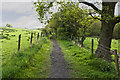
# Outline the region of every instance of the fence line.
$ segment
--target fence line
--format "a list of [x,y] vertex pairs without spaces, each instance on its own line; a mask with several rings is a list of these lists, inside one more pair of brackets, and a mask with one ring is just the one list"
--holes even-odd
[[[114,54],[115,58],[116,72],[117,70],[118,77],[120,75],[119,70],[120,65],[119,67],[120,63],[119,59],[120,61],[120,56],[117,55],[120,53],[117,53],[117,50],[113,50],[112,54]],[[103,50],[110,53],[112,52],[110,50],[109,52],[110,48],[103,46],[105,45],[99,44],[99,46],[98,47]],[[94,48],[93,50],[94,45],[93,47],[94,43],[94,39],[92,39],[91,48],[91,53],[92,57],[93,55],[94,50],[93,52]],[[72,43],[75,44],[75,41]]]
[[107,49],[111,49],[110,48],[105,46],[100,43],[99,45]]
[[[18,53],[20,50],[20,48],[21,44],[20,46],[21,40],[21,33],[18,38]],[[30,43],[32,46],[33,40],[33,33],[31,33]],[[39,34],[38,32],[37,39],[38,41],[39,39]]]
[[31,38],[30,43],[32,46],[32,43],[33,33],[31,33]]
[[94,45],[93,47],[94,43],[94,39],[92,39],[92,43],[91,50],[92,57],[93,55],[93,49]]
[[[112,54],[114,54],[115,55],[115,65],[116,65],[116,70],[119,77],[119,68],[120,67],[119,65],[120,63],[119,60],[120,60],[120,56],[118,56],[116,48],[113,52]],[[101,44],[98,47],[107,52],[112,53],[109,51],[111,49],[107,47],[105,47],[104,45]],[[92,39],[92,50],[93,50],[93,39]],[[105,49],[105,48],[107,48]],[[109,49],[109,50],[108,50]]]

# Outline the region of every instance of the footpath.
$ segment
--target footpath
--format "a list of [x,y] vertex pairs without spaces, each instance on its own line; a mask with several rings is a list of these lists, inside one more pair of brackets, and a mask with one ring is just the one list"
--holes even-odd
[[51,41],[55,44],[53,46],[53,50],[51,55],[50,58],[51,56],[51,61],[52,65],[50,70],[50,74],[49,78],[69,78],[69,74],[68,76],[69,70],[66,68],[67,64],[61,51],[61,49],[55,40],[51,39]]

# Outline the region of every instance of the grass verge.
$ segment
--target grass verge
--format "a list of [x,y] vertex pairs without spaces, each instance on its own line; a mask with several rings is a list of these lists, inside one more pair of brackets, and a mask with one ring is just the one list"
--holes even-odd
[[32,46],[28,48],[23,51],[22,51],[18,54],[17,55],[13,55],[9,62],[5,65],[2,65],[2,78],[47,78],[49,73],[50,63],[50,59],[49,57],[52,50],[52,43],[46,38],[41,38],[38,43],[33,44]]
[[117,78],[116,72],[115,69],[115,65],[112,63],[110,63],[102,59],[97,58],[94,54],[93,58],[90,53],[92,52],[90,50],[85,48],[86,47],[82,48],[81,48],[74,44],[72,44],[72,42],[64,40],[58,40],[63,53],[64,53],[64,57],[70,66],[67,67],[70,68],[71,72],[70,73],[71,78],[96,78],[94,79],[99,78]]

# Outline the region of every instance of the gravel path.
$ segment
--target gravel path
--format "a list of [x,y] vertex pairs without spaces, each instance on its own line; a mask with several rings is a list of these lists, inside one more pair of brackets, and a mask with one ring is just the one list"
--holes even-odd
[[53,50],[51,56],[51,60],[52,66],[50,71],[50,75],[49,78],[68,78],[68,74],[69,70],[66,68],[67,64],[64,59],[64,57],[59,46],[55,40],[50,40],[53,41],[54,45],[53,46]]

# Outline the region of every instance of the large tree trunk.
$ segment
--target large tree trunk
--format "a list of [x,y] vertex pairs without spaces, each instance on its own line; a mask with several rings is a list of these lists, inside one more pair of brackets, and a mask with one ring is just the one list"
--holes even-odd
[[107,24],[108,23],[102,22],[102,25],[100,38],[98,46],[96,52],[95,51],[96,55],[100,58],[103,58],[109,61],[111,61],[110,51],[111,45],[112,35],[114,27],[115,26],[112,22]]
[[102,4],[103,6],[102,13],[101,17],[103,21],[102,22],[101,31],[99,43],[96,52],[95,50],[95,54],[100,58],[103,58],[109,61],[111,61],[112,60],[110,54],[111,43],[113,30],[115,25],[115,21],[113,20],[114,16],[114,12],[115,4],[117,3],[111,2],[103,2]]

